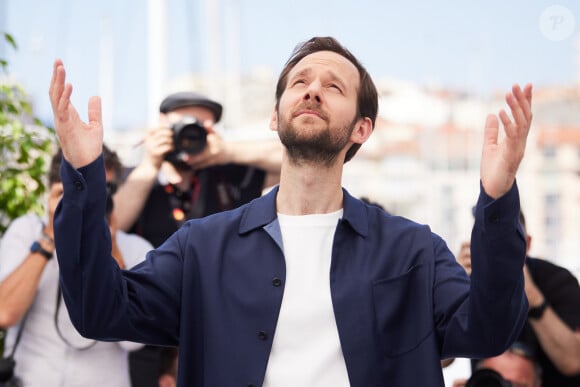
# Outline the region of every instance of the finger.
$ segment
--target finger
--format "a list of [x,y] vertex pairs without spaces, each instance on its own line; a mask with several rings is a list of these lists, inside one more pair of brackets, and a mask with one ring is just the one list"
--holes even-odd
[[[514,94],[508,94],[506,97],[506,101],[510,108],[514,121],[518,128],[527,127],[527,120],[524,112],[517,98]],[[510,127],[506,126],[506,133],[512,134],[510,129],[514,126]],[[520,92],[521,94],[521,89]]]
[[504,127],[507,128],[511,126],[512,124],[512,122],[510,118],[503,108],[499,113],[499,117]]
[[525,86],[524,90],[524,94],[531,108],[532,105],[532,91],[533,87],[531,83],[529,83]]
[[93,126],[96,125],[102,125],[102,112],[101,101],[100,97],[96,96],[92,96],[89,100],[88,107],[88,117],[89,125]]
[[[529,99],[528,101],[528,96],[525,91],[521,89],[518,85],[513,85],[512,92],[516,99],[525,119],[525,123],[528,124],[531,120],[532,113],[531,112],[531,105]],[[531,98],[531,94],[529,97]],[[529,85],[525,86],[528,87]]]
[[[484,136],[484,145],[493,145],[497,144],[499,125],[497,117],[491,114],[487,116],[485,125]],[[501,111],[500,114],[501,116]]]
[[528,83],[525,87],[523,93],[525,98],[527,102],[527,106],[529,106],[529,114],[528,118],[531,123],[531,121],[533,116],[532,109],[532,90],[533,88],[531,83]]
[[52,104],[54,90],[55,86],[56,76],[56,69],[58,65],[58,60],[55,60],[54,64],[53,65],[53,71],[51,79],[48,93],[50,99]]
[[72,93],[72,84],[65,84],[63,90],[58,98],[57,107],[57,111],[55,112],[60,120],[66,120],[67,118],[66,113],[69,107],[70,101],[70,97]]
[[55,61],[53,72],[53,77],[51,81],[50,96],[52,106],[54,111],[58,107],[60,100],[64,87],[64,82],[66,75],[64,67],[60,61]]
[[215,131],[213,127],[214,122],[212,121],[214,120],[205,120],[203,123],[204,128],[205,128],[208,133],[214,133]]

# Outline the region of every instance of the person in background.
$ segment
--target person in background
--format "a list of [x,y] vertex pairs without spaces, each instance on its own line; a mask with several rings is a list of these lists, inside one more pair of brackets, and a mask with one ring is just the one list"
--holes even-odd
[[[525,321],[528,307],[524,291],[525,240],[518,220],[519,196],[515,175],[522,160],[531,123],[532,86],[513,86],[505,98],[513,119],[503,110],[486,118],[482,153],[480,191],[472,237],[474,267],[471,282],[443,240],[428,227],[400,217],[390,216],[377,206],[369,205],[349,194],[342,186],[343,168],[373,132],[378,110],[378,92],[370,76],[359,60],[333,37],[315,37],[297,46],[279,76],[270,128],[277,132],[284,147],[279,185],[261,197],[235,209],[188,221],[131,271],[122,271],[111,263],[107,229],[97,219],[98,209],[105,204],[101,145],[103,136],[100,97],[89,100],[88,122],[83,122],[70,99],[72,92],[62,61],[55,60],[49,93],[55,119],[55,128],[66,158],[61,170],[66,191],[57,211],[55,234],[66,304],[76,327],[86,336],[135,340],[157,345],[179,346],[178,387],[221,386],[306,386],[361,387],[390,385],[399,387],[444,386],[440,359],[459,355],[486,357],[505,351],[516,338]],[[102,315],[117,317],[102,321]],[[499,137],[499,120],[504,129]]]
[[[543,382],[545,386],[570,387],[580,387],[580,288],[577,278],[568,270],[544,259],[527,256],[524,268],[525,284],[525,290],[530,308],[528,314],[527,322],[518,340],[532,348],[537,355],[537,360],[543,371]],[[462,242],[457,260],[464,268],[469,276],[472,271],[470,242]],[[520,210],[520,223],[526,234],[526,254],[531,250],[532,237],[527,231],[524,214]]]
[[474,373],[469,379],[459,379],[454,381],[453,387],[489,387],[496,386],[527,387],[558,386],[542,384],[542,370],[533,351],[526,344],[519,342],[515,342],[510,348],[500,355],[480,360],[476,365]]
[[[222,105],[200,94],[192,92],[179,92],[167,96],[160,104],[159,125],[149,130],[144,138],[145,154],[141,162],[129,174],[115,195],[115,216],[121,229],[140,235],[157,247],[188,220],[235,208],[260,196],[265,188],[278,182],[282,151],[280,140],[225,141],[213,126],[220,121],[222,114]],[[161,348],[149,345],[130,354],[130,365],[132,382],[134,387],[154,387],[157,382],[156,370],[159,366]]]
[[[59,283],[59,268],[54,245],[54,212],[63,195],[63,186],[59,172],[62,161],[62,153],[60,149],[52,158],[48,175],[48,190],[47,217],[41,218],[34,214],[28,214],[14,220],[0,242],[0,327],[8,328],[7,351],[12,347],[20,324],[24,324],[21,337],[14,355],[16,363],[15,374],[22,379],[24,386],[73,386],[100,387],[104,386],[129,387],[128,352],[140,348],[142,344],[127,342],[100,342],[83,338],[72,325],[69,315],[62,303],[61,289]],[[106,218],[110,231],[113,262],[119,268],[131,268],[142,260],[146,253],[153,248],[151,244],[137,235],[131,235],[117,229],[112,208],[112,201],[109,194],[106,209],[100,216],[104,226]],[[110,192],[120,177],[121,164],[116,154],[104,146],[103,153],[108,189]]]
[[144,140],[145,154],[141,162],[129,174],[115,196],[115,213],[120,228],[143,236],[156,247],[164,241],[186,221],[237,207],[261,196],[264,189],[278,183],[283,147],[278,139],[243,141],[225,141],[213,126],[220,121],[222,114],[222,105],[200,94],[192,92],[179,92],[167,96],[160,104],[159,126],[148,130]]

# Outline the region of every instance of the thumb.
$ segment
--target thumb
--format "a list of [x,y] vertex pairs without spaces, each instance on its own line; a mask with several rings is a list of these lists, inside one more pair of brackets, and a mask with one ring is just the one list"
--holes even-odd
[[493,145],[497,144],[499,127],[499,122],[497,117],[493,114],[489,114],[486,120],[484,132],[484,146],[492,144]]
[[94,96],[89,99],[88,106],[88,120],[91,127],[95,123],[102,125],[102,115],[101,100],[99,96]]
[[209,134],[210,133],[214,133],[215,131],[214,126],[213,128],[214,123],[213,120],[208,119],[208,120],[203,121],[203,126]]

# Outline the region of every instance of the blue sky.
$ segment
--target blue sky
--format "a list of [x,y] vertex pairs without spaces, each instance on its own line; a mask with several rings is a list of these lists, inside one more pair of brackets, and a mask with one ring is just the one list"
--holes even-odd
[[[358,56],[374,77],[388,76],[418,83],[459,89],[483,94],[506,89],[514,82],[532,82],[538,86],[553,85],[568,85],[579,80],[579,62],[580,18],[580,2],[571,0],[554,2],[541,0],[433,1],[360,0],[356,1],[321,0],[288,0],[279,2],[262,0],[219,0],[219,6],[225,16],[222,33],[239,39],[241,70],[247,72],[266,65],[278,73],[295,44],[315,35],[334,35]],[[110,65],[115,69],[115,123],[120,126],[139,124],[145,114],[143,97],[146,92],[146,0],[102,0],[98,2],[85,0],[0,0],[0,29],[12,33],[20,46],[17,52],[0,47],[0,56],[9,57],[11,74],[31,93],[39,116],[50,120],[50,110],[46,96],[53,58],[59,57],[64,60],[75,89],[73,100],[83,110],[88,96],[99,93],[99,67]],[[169,21],[168,46],[170,76],[177,76],[191,70],[202,70],[208,67],[206,34],[213,29],[206,16],[206,5],[199,0],[167,0]],[[562,25],[552,18],[554,32],[572,26],[565,39],[556,41],[542,23],[541,14],[556,3],[569,11]],[[110,61],[103,61],[102,39],[113,43]],[[240,17],[236,24],[226,15],[237,7]],[[223,56],[225,69],[231,60],[227,51]]]

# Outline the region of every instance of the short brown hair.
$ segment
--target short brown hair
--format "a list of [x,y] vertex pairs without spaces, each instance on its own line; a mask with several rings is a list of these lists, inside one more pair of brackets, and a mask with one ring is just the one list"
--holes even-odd
[[[279,76],[276,88],[276,110],[278,110],[280,99],[286,87],[289,73],[297,63],[307,56],[322,51],[329,51],[334,52],[344,57],[352,63],[357,69],[359,73],[360,89],[358,90],[357,107],[357,113],[358,117],[367,117],[371,119],[373,128],[374,128],[378,111],[378,93],[375,85],[366,69],[350,51],[343,46],[333,37],[313,37],[307,41],[297,45],[284,67]],[[350,161],[362,144],[353,144],[347,152],[345,156],[345,162]]]

